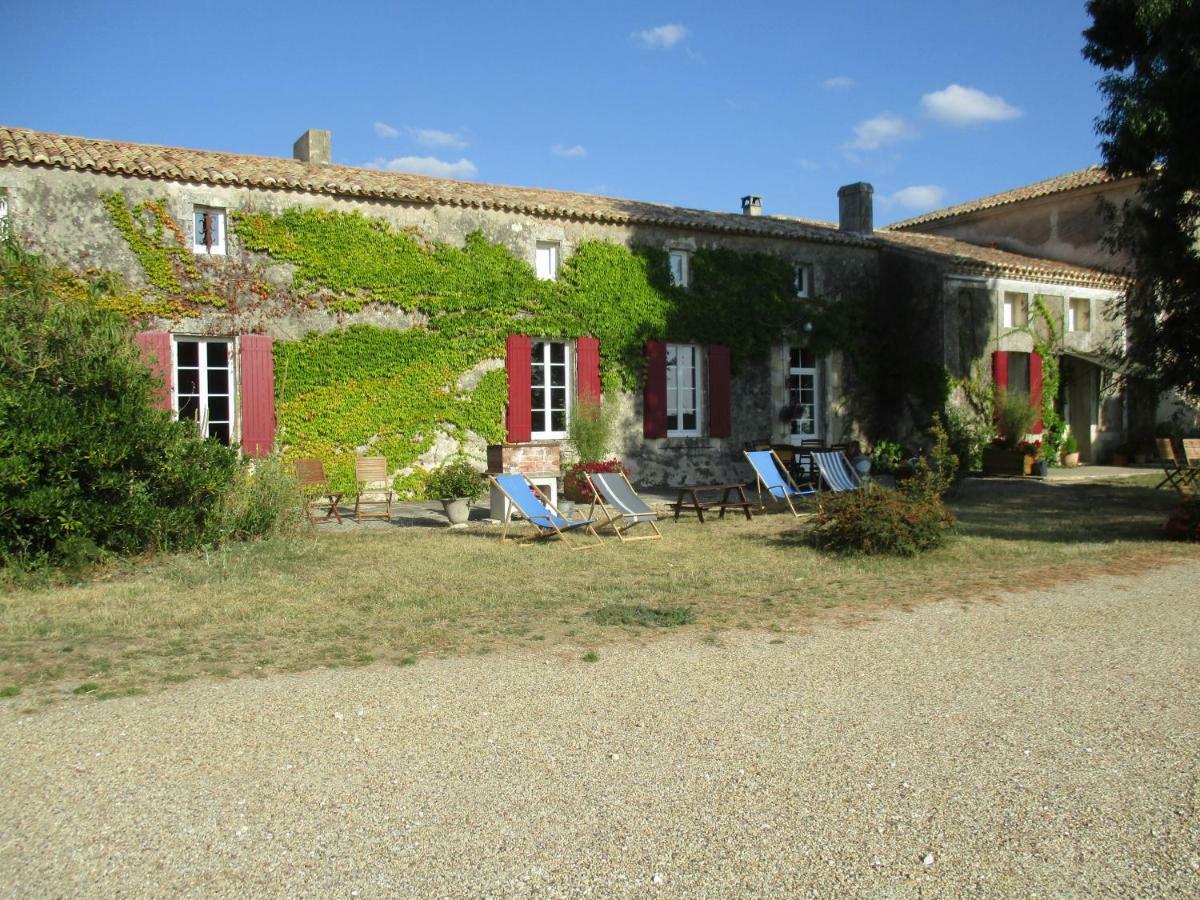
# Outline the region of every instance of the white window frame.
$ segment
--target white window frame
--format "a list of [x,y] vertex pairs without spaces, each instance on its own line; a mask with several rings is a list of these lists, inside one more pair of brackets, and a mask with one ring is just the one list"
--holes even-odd
[[[193,208],[192,222],[193,228],[193,252],[199,255],[222,256],[226,254],[227,223],[228,219],[225,208],[195,204]],[[209,245],[205,243],[201,228],[197,225],[197,215],[213,215],[218,224],[218,238]]]
[[[179,419],[181,397],[196,396],[198,416],[206,416],[209,399],[213,396],[228,398],[228,421],[216,419],[215,424],[228,424],[229,445],[233,444],[239,439],[236,428],[237,418],[237,399],[236,342],[233,337],[206,337],[191,335],[174,335],[172,341],[172,414]],[[197,386],[198,394],[180,394],[180,382],[179,347],[181,343],[198,343],[197,369],[198,373]],[[209,394],[209,372],[221,368],[207,365],[207,348],[209,344],[226,344],[227,394]],[[213,420],[205,419],[206,431],[204,436],[208,437],[207,428],[214,424]],[[193,368],[187,365],[185,369]]]
[[[690,284],[690,251],[683,249],[668,249],[668,265],[670,282],[672,286],[687,288]],[[679,263],[679,275],[676,274],[675,263],[678,259]]]
[[795,296],[798,298],[807,298],[812,296],[813,265],[802,262],[794,267],[794,278]]
[[[694,437],[703,435],[704,421],[703,413],[706,403],[706,388],[703,352],[699,345],[689,344],[668,344],[666,348],[666,387],[667,437]],[[680,408],[680,368],[677,362],[673,365],[672,360],[678,360],[681,354],[689,355],[691,364],[686,370],[691,370],[692,384],[686,388],[691,394],[692,405]],[[694,428],[682,428],[683,414],[694,412]],[[676,427],[672,427],[673,420]]]
[[540,280],[556,281],[559,272],[561,259],[561,243],[554,241],[537,241],[535,245],[535,275]]
[[[803,441],[820,439],[821,429],[821,359],[808,348],[788,347],[784,351],[787,356],[785,360],[785,389],[787,396],[787,403],[792,406],[801,405],[800,396],[804,388],[804,379],[811,379],[812,401],[811,430],[806,431],[797,430],[797,426],[803,423],[804,419],[792,419],[789,423],[789,442],[798,445]],[[812,353],[813,366],[809,367],[803,366],[803,354],[806,352]],[[791,358],[793,351],[799,351],[799,366],[793,366]],[[789,384],[793,376],[797,377],[800,387],[794,391]]]
[[[531,343],[531,369],[544,368],[543,384],[539,387],[543,390],[543,404],[538,408],[533,401],[533,391],[538,389],[531,370],[530,406],[531,414],[531,439],[539,440],[562,439],[567,437],[572,406],[574,357],[572,345],[569,341],[533,339]],[[551,365],[551,349],[552,345],[560,345],[564,348],[563,363],[565,370],[564,388],[565,393],[564,408],[564,428],[557,430],[548,427],[543,430],[533,430],[533,422],[534,414],[539,411],[544,413],[544,423],[548,426],[552,425]],[[540,343],[542,351],[541,359],[535,359],[536,347]]]

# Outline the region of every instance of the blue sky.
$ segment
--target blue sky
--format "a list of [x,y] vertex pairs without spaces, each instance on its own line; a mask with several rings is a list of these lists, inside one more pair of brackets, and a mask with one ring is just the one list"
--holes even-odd
[[877,225],[1083,167],[1099,160],[1092,122],[1100,110],[1095,71],[1080,57],[1081,32],[1089,23],[1081,1],[1025,4],[986,2],[612,2],[308,2],[195,5],[157,2],[0,2],[7,65],[0,86],[0,123],[94,137],[282,156],[306,127],[330,129],[335,162],[411,169],[483,181],[583,191],[734,212],[743,193],[761,194],[766,212],[835,219],[837,186],[861,179],[875,184]]

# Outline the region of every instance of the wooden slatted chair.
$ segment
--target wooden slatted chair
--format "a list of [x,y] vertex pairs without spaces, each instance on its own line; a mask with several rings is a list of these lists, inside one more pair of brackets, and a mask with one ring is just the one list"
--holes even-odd
[[1200,487],[1200,439],[1182,439],[1183,464],[1188,477],[1187,484],[1194,490]]
[[1171,439],[1167,438],[1157,438],[1156,442],[1159,460],[1164,472],[1164,477],[1155,485],[1155,489],[1170,487],[1181,493],[1187,492],[1200,469],[1193,473],[1186,462],[1181,464],[1175,454]]
[[[294,464],[294,470],[301,494],[305,514],[311,524],[332,519],[340,525],[342,521],[338,507],[343,494],[331,492],[325,470],[322,461],[318,459],[297,459]],[[318,518],[313,515],[313,507],[324,508],[324,515]]]
[[[356,488],[354,515],[356,521],[374,518],[391,520],[393,491],[385,457],[360,457],[355,460]],[[364,509],[365,505],[374,509]]]

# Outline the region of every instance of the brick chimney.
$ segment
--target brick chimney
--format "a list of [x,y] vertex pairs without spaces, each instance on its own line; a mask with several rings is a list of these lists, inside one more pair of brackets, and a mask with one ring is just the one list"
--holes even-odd
[[329,164],[331,160],[331,132],[327,130],[309,129],[302,134],[295,142],[293,148],[293,157],[297,160],[312,164]]
[[762,197],[754,195],[746,195],[741,198],[741,207],[743,215],[757,217],[762,215]]
[[858,233],[869,234],[873,232],[873,185],[863,182],[859,182],[838,188],[839,208],[839,230]]

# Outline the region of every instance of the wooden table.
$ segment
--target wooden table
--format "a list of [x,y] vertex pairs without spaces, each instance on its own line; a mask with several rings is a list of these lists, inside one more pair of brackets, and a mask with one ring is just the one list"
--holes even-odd
[[747,497],[744,485],[740,483],[687,486],[680,487],[677,501],[671,505],[674,509],[674,519],[678,520],[681,512],[685,510],[695,510],[701,523],[705,521],[704,512],[714,507],[720,507],[719,519],[723,519],[728,508],[740,508],[744,513],[747,520],[752,519],[751,503]]

